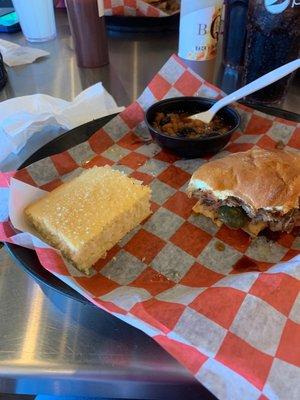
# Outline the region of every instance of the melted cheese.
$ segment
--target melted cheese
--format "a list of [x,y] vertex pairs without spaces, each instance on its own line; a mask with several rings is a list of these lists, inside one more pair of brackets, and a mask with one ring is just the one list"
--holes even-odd
[[262,221],[263,222],[258,222],[254,223],[252,222],[248,223],[248,225],[243,228],[242,229],[246,232],[252,236],[257,236],[261,231],[267,227],[267,223]]
[[218,215],[216,211],[210,209],[204,205],[199,202],[198,201],[194,207],[193,206],[193,211],[196,213],[201,214],[213,220],[214,223],[219,227],[221,227],[223,223],[218,219]]

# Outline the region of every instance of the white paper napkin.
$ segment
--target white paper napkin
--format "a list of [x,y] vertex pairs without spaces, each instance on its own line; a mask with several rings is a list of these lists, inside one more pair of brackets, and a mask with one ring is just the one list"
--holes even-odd
[[33,63],[37,59],[49,55],[50,53],[46,51],[32,47],[22,46],[16,44],[2,39],[0,39],[0,51],[3,57],[4,62],[10,67],[27,64]]
[[[42,94],[38,94],[10,99],[0,103],[0,141],[1,145],[0,154],[0,170],[7,170],[10,160],[18,158],[19,163],[23,161],[36,150],[63,132],[95,119],[118,112],[122,111],[125,107],[118,107],[114,99],[105,89],[101,83],[97,83],[79,94],[72,102]],[[28,151],[23,151],[26,145]]]

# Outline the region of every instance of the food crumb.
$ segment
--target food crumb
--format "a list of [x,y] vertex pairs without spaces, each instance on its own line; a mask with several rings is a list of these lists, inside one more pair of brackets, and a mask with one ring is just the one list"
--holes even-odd
[[221,241],[220,243],[219,241],[215,243],[215,249],[218,251],[223,251],[225,250],[225,246]]
[[280,149],[280,150],[284,149],[285,145],[283,141],[281,140],[280,140],[276,143],[275,147],[276,149]]

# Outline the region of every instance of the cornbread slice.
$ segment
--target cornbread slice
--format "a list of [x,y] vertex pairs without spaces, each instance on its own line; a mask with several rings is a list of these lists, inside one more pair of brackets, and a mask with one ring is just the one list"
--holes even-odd
[[94,167],[85,171],[79,176],[55,189],[37,201],[29,205],[24,211],[27,221],[32,225],[45,241],[61,251],[63,255],[73,263],[76,268],[88,274],[90,268],[100,257],[105,257],[106,253],[127,233],[134,228],[150,214],[150,198],[151,192],[150,188],[118,171],[112,169],[108,166],[103,167]]

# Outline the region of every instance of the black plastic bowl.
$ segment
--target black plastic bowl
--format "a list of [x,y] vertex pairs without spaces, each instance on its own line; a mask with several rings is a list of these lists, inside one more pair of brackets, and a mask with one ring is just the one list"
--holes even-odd
[[197,97],[177,97],[160,101],[152,105],[146,112],[145,120],[152,137],[159,145],[172,151],[182,157],[187,158],[196,158],[208,154],[212,154],[216,153],[226,146],[235,130],[239,127],[240,121],[240,115],[232,108],[227,106],[222,108],[217,114],[225,120],[228,124],[228,131],[223,134],[214,136],[193,138],[181,137],[174,137],[166,134],[153,127],[153,122],[157,113],[186,112],[193,114],[207,110],[217,101],[212,99]]

